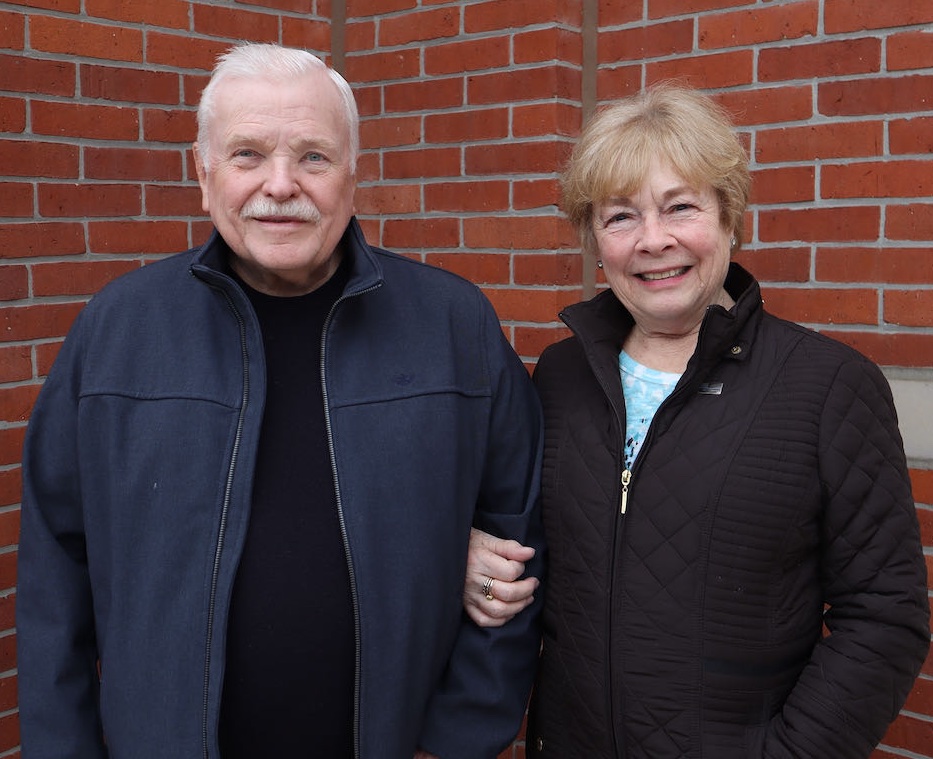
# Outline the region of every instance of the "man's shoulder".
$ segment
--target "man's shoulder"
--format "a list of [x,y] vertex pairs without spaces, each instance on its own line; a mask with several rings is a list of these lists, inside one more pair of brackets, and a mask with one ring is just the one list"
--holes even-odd
[[167,287],[169,292],[176,290],[180,284],[190,278],[189,271],[198,249],[194,248],[184,252],[172,254],[156,260],[148,262],[136,269],[122,275],[111,282],[95,295],[93,301],[103,301],[142,297],[151,292],[165,293]]
[[386,282],[392,285],[396,281],[408,281],[413,284],[423,284],[434,289],[447,289],[453,294],[458,292],[473,297],[479,292],[479,286],[459,274],[432,264],[378,247],[370,246],[371,251],[377,256]]

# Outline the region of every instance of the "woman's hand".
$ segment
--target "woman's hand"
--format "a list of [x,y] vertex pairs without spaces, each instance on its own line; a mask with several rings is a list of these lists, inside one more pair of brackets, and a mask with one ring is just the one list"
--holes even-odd
[[525,570],[525,563],[536,554],[533,548],[522,545],[516,541],[500,539],[476,529],[472,529],[471,533],[464,591],[464,608],[473,621],[483,627],[497,627],[504,624],[534,601],[534,593],[540,583],[537,578],[531,577],[519,580]]

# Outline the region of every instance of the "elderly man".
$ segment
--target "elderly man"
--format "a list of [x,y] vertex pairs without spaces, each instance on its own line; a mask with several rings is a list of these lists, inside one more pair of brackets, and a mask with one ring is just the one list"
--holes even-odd
[[[540,463],[540,412],[527,373],[503,337],[494,312],[476,288],[457,277],[367,245],[352,214],[359,121],[349,85],[311,54],[270,45],[244,45],[223,56],[202,96],[195,154],[204,205],[217,230],[205,246],[145,267],[107,287],[79,316],[40,395],[26,439],[18,596],[19,684],[23,758],[314,757],[482,759],[495,756],[514,736],[522,716],[538,653],[537,602],[502,627],[480,629],[462,613],[461,603],[470,526],[541,548],[537,486]],[[527,568],[540,576],[541,550]]]

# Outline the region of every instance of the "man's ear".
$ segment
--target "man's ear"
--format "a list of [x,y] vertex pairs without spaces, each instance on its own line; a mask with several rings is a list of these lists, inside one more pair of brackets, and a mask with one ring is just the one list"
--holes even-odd
[[209,198],[207,182],[207,171],[202,156],[201,156],[198,143],[194,141],[192,148],[197,176],[202,195],[202,209],[205,213],[209,213]]

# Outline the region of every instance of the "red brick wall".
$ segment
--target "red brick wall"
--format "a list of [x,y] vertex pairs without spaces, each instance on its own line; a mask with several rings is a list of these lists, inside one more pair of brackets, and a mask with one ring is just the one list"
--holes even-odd
[[[358,212],[372,241],[464,274],[487,291],[519,353],[530,362],[562,331],[554,315],[562,305],[578,300],[591,277],[557,208],[556,176],[591,100],[608,101],[660,78],[681,78],[713,92],[735,113],[752,154],[755,186],[742,261],[762,279],[769,308],[854,344],[881,364],[933,370],[933,4],[925,0],[655,0],[347,0],[344,41],[346,77],[354,83],[363,117]],[[0,754],[17,751],[13,614],[22,438],[32,401],[69,324],[87,297],[115,276],[152,257],[196,244],[206,236],[188,145],[194,136],[194,107],[215,55],[237,39],[276,41],[328,54],[337,0],[138,0],[25,0],[0,3],[0,336]],[[877,757],[933,756],[933,667],[931,660]],[[933,470],[922,464],[911,470],[933,576]]]

